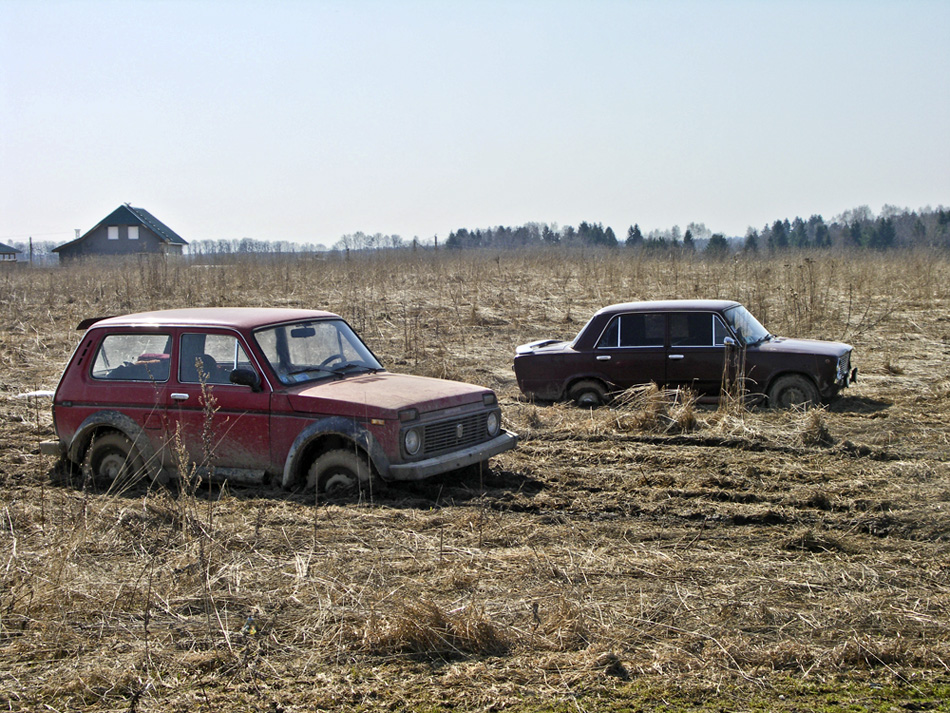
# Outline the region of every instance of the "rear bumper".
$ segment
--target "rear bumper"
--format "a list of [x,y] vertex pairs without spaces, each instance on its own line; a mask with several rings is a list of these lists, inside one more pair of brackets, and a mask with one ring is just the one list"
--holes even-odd
[[516,434],[504,430],[500,435],[489,441],[458,451],[448,453],[421,461],[411,463],[390,465],[387,481],[408,481],[419,480],[443,473],[455,470],[484,461],[493,456],[512,449],[516,447],[518,438]]

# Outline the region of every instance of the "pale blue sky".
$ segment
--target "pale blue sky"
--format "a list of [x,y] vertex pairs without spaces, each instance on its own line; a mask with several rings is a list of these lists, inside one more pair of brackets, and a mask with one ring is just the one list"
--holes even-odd
[[0,240],[71,240],[73,228],[89,229],[124,201],[148,209],[188,240],[252,237],[333,244],[342,234],[360,231],[444,239],[452,229],[543,222],[575,225],[584,220],[610,225],[621,239],[634,222],[645,231],[697,222],[734,236],[779,218],[821,214],[827,219],[864,203],[877,213],[885,203],[912,208],[950,204],[950,2],[944,0],[679,2],[531,1],[494,2],[212,1],[0,0]]

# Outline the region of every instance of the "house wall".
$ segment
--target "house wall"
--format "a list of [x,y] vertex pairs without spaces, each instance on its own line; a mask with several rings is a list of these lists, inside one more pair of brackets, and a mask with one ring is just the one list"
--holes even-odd
[[108,237],[108,226],[101,225],[75,244],[62,246],[59,252],[61,261],[80,258],[104,256],[132,255],[145,253],[156,254],[167,253],[182,254],[181,245],[167,245],[149,229],[144,226],[138,226],[139,239],[133,241],[128,238],[128,226],[118,225],[118,239],[112,241]]

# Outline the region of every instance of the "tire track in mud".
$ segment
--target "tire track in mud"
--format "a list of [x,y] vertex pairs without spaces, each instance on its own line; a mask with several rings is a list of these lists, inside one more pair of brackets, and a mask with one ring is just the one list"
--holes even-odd
[[675,435],[554,433],[541,436],[522,436],[522,445],[537,439],[543,442],[630,443],[664,446],[689,446],[733,449],[752,452],[769,452],[799,455],[823,451],[831,451],[855,458],[868,458],[879,461],[903,460],[909,457],[892,451],[854,443],[848,440],[825,447],[814,447],[780,444],[731,436],[679,434]]
[[739,438],[704,435],[681,435],[544,433],[523,438],[518,459],[543,486],[530,497],[486,493],[483,502],[492,509],[530,513],[541,518],[564,517],[593,521],[630,518],[673,526],[699,522],[705,527],[809,528],[836,532],[843,537],[854,534],[928,541],[950,538],[950,516],[937,508],[928,515],[899,495],[906,466],[921,463],[915,456],[845,441],[826,447],[779,444]]

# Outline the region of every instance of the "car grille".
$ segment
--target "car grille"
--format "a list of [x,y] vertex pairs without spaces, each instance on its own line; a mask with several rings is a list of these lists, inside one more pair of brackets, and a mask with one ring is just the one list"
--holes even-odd
[[850,360],[851,352],[848,352],[841,356],[838,361],[836,381],[839,383],[846,381],[848,378],[850,370]]
[[426,425],[424,432],[424,454],[429,455],[441,452],[463,448],[488,440],[487,422],[488,410],[478,413],[464,416],[460,418]]

